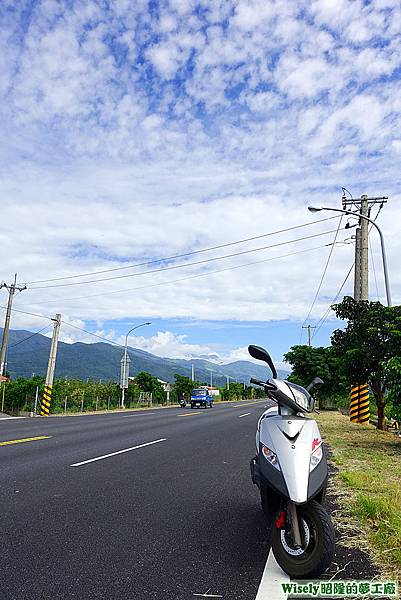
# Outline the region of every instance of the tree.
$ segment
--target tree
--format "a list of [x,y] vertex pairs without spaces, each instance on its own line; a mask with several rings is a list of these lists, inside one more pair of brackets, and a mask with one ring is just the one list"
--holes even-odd
[[187,401],[189,401],[191,394],[192,390],[196,388],[199,384],[198,382],[194,382],[189,378],[185,376],[176,373],[174,376],[174,397],[178,400],[184,395]]
[[315,377],[319,377],[324,381],[324,385],[315,392],[321,401],[322,408],[327,400],[346,393],[346,381],[340,376],[339,361],[331,347],[311,347],[304,345],[296,345],[291,347],[289,352],[284,355],[284,361],[288,363],[292,366],[292,371],[288,380],[306,388]]
[[141,391],[146,392],[151,392],[153,396],[154,400],[164,402],[165,398],[165,393],[161,384],[156,377],[145,371],[140,371],[135,377],[135,383]]
[[44,387],[44,378],[40,376],[36,376],[30,379],[26,379],[21,377],[15,380],[2,384],[6,385],[5,392],[5,410],[9,412],[15,412],[20,410],[29,411],[33,410],[33,409],[37,385],[39,389],[39,398],[42,396]]
[[224,400],[241,400],[244,395],[244,387],[242,383],[235,382],[231,382],[229,386],[229,388],[224,388],[222,392],[223,401]]
[[345,330],[337,329],[332,336],[332,347],[349,382],[354,385],[369,383],[376,401],[378,416],[378,429],[385,429],[385,414],[386,364],[390,359],[401,356],[401,306],[391,307],[385,307],[379,302],[357,302],[350,297],[345,297],[341,303],[333,306],[337,317],[348,322]]
[[399,422],[401,421],[401,357],[394,357],[385,363],[384,367],[385,381],[388,392],[387,401],[388,411],[388,415]]

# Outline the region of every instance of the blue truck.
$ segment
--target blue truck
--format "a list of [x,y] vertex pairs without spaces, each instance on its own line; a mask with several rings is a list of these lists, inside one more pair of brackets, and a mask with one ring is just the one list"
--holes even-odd
[[197,407],[212,408],[213,406],[213,397],[207,388],[200,388],[192,390],[191,395],[191,401],[190,399],[191,408],[193,409]]

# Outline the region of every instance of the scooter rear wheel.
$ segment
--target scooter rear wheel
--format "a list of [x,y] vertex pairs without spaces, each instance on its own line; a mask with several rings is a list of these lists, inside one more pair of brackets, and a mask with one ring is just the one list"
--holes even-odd
[[299,578],[314,578],[322,574],[329,566],[333,557],[335,546],[335,531],[328,513],[317,501],[313,500],[308,503],[297,507],[297,512],[303,545],[302,548],[295,548],[292,542],[291,536],[286,527],[286,523],[280,529],[273,525],[272,550],[279,565],[290,577]]

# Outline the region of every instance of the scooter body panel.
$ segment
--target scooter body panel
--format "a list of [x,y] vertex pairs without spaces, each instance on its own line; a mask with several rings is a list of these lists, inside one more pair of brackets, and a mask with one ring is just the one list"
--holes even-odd
[[[322,444],[319,430],[315,421],[298,415],[277,415],[271,411],[267,416],[265,412],[259,423],[257,435],[257,444],[261,474],[268,479],[273,477],[272,485],[277,489],[277,483],[279,479],[284,481],[289,499],[298,504],[304,504],[311,496],[310,492],[315,492],[323,486],[327,477],[327,468],[320,468],[313,478],[313,490],[309,484],[310,476],[310,460],[312,449]],[[282,477],[278,477],[279,473],[274,473],[277,469],[269,464],[267,469],[266,459],[261,451],[261,444],[273,451],[277,456]],[[279,491],[283,493],[283,487],[281,483]],[[325,456],[320,460],[325,462]]]

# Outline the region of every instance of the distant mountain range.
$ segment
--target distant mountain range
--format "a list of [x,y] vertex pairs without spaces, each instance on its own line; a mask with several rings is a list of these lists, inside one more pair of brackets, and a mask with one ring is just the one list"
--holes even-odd
[[[237,361],[222,365],[204,358],[184,359],[163,358],[139,349],[129,348],[130,364],[130,375],[134,375],[140,371],[146,371],[162,380],[173,382],[175,373],[191,377],[191,365],[194,364],[196,381],[210,382],[212,369],[213,384],[220,386],[226,383],[226,375],[248,384],[250,378],[266,379],[271,376],[270,370],[265,366],[248,361]],[[122,349],[107,343],[77,343],[69,344],[59,341],[56,368],[56,377],[67,377],[71,379],[113,380],[119,381],[120,363],[123,353]],[[24,330],[10,330],[8,343],[7,370],[13,378],[21,376],[30,378],[32,374],[45,375],[50,347],[50,338]],[[278,377],[285,378],[288,372],[278,370]]]

